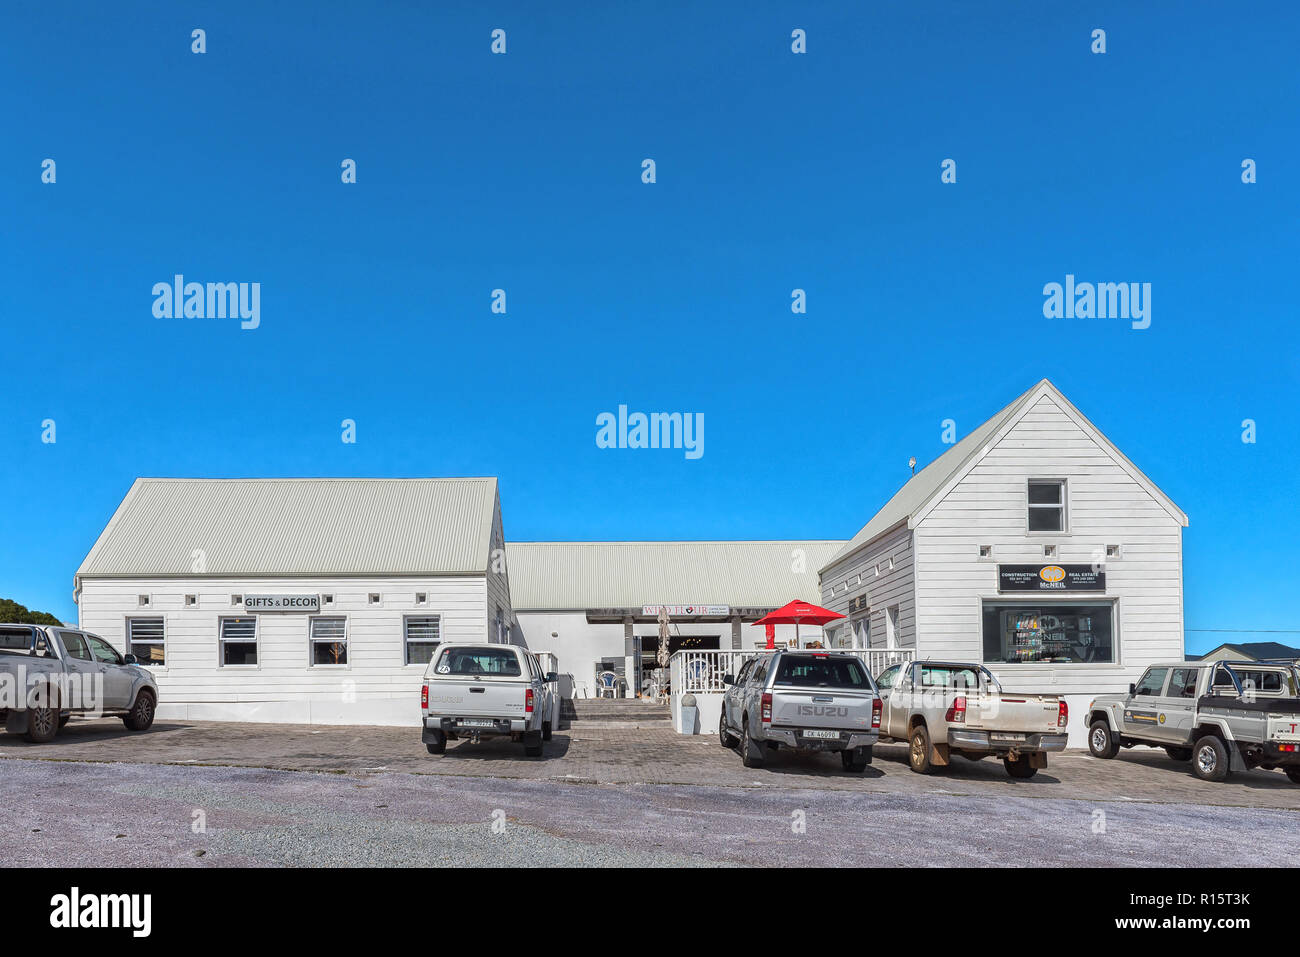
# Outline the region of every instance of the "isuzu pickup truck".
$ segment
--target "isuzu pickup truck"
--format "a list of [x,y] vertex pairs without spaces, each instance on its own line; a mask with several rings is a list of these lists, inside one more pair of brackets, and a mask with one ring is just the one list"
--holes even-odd
[[949,765],[952,754],[975,760],[992,755],[1001,758],[1010,777],[1027,780],[1047,765],[1047,753],[1066,749],[1068,707],[1060,697],[1003,692],[998,680],[983,666],[971,663],[922,661],[891,666],[876,678],[884,704],[880,738],[908,742],[911,770],[925,774],[936,766]]
[[748,659],[737,675],[726,675],[719,731],[721,746],[731,749],[739,744],[744,767],[755,768],[764,765],[765,749],[788,748],[805,751],[838,751],[845,771],[862,772],[871,761],[873,744],[877,741],[881,702],[866,666],[853,655],[819,651],[780,651]]
[[74,713],[120,716],[129,730],[144,731],[152,725],[158,698],[157,681],[129,655],[123,656],[101,637],[79,629],[23,624],[0,624],[0,717],[8,733],[23,734],[29,742],[42,743],[52,740]]
[[514,645],[479,643],[443,643],[437,648],[426,669],[421,695],[422,739],[429,754],[444,754],[448,740],[468,739],[472,741],[504,737],[523,743],[526,756],[542,756],[543,741],[551,739],[553,709],[547,706],[553,700],[555,673],[543,674],[535,657],[525,649]]
[[1193,772],[1203,780],[1222,781],[1233,771],[1282,768],[1293,783],[1300,783],[1300,679],[1294,666],[1280,663],[1183,661],[1152,665],[1126,694],[1098,696],[1089,706],[1089,749],[1096,758],[1111,759],[1123,748],[1144,745],[1163,747],[1172,759],[1191,762]]

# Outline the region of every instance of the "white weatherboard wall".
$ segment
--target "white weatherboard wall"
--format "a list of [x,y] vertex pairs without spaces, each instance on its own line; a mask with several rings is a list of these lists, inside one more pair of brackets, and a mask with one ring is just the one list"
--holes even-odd
[[[419,692],[424,665],[404,665],[403,617],[440,615],[442,640],[489,641],[488,587],[484,576],[463,575],[422,578],[305,578],[83,579],[79,603],[81,627],[110,641],[125,654],[127,617],[164,617],[166,666],[152,669],[160,688],[159,717],[165,719],[267,721],[332,724],[375,724],[413,726],[419,725]],[[229,616],[245,617],[242,605],[231,605],[232,594],[333,594],[334,604],[322,607],[321,615],[347,618],[348,664],[344,666],[309,666],[308,614],[276,612],[257,614],[258,665],[223,668],[219,663],[218,619]],[[185,607],[186,594],[198,595],[198,607]],[[148,608],[137,605],[141,593],[151,596]],[[383,596],[380,605],[368,604],[371,592]],[[416,605],[416,592],[426,593],[427,603]]]
[[[897,607],[899,623],[895,638],[895,647],[908,648],[915,646],[914,568],[911,531],[903,525],[880,536],[870,544],[846,556],[826,569],[821,577],[823,606],[849,618],[843,622],[836,622],[833,626],[841,632],[852,628],[852,640],[844,647],[888,648],[886,618],[890,608]],[[850,598],[866,595],[868,610],[864,613],[853,613],[850,608]]]
[[[1070,746],[1084,746],[1085,708],[1094,694],[1124,691],[1152,661],[1183,659],[1183,628],[1181,523],[1122,465],[1082,427],[1051,394],[1045,394],[915,523],[914,544],[917,646],[920,656],[978,661],[983,659],[981,599],[998,600],[997,564],[1091,563],[1102,557],[1106,572],[1105,597],[1117,599],[1115,638],[1118,648],[1116,664],[989,664],[989,668],[1010,691],[1065,695],[1070,706]],[[1027,532],[1027,483],[1030,478],[1067,480],[1068,533]],[[1106,545],[1121,545],[1123,557],[1104,560]],[[1045,544],[1057,545],[1057,556],[1044,559]],[[993,545],[991,558],[979,557],[980,545]],[[1033,596],[1003,594],[1002,599]],[[1103,596],[1075,593],[1081,599]]]

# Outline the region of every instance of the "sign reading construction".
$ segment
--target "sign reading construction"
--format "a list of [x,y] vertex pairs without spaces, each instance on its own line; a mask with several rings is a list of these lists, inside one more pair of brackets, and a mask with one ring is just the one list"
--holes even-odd
[[320,595],[243,595],[244,609],[249,612],[262,612],[289,611],[305,613],[316,613],[320,611]]
[[998,565],[998,588],[999,592],[1090,591],[1105,591],[1105,566],[1066,564],[1048,564],[1044,565]]

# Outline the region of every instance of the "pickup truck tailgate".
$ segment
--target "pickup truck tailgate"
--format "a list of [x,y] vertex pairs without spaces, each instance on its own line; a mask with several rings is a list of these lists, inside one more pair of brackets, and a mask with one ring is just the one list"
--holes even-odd
[[[1267,737],[1270,741],[1289,744],[1300,744],[1300,713],[1270,713],[1267,722]],[[1292,703],[1296,699],[1291,699]]]
[[772,727],[787,727],[871,730],[874,694],[833,688],[827,689],[800,689],[775,686],[772,692]]
[[1063,731],[1058,725],[1060,699],[1054,696],[1028,695],[1009,693],[981,692],[967,695],[967,706],[966,727],[973,729],[1018,733],[1055,733]]
[[472,716],[522,718],[524,714],[527,683],[519,680],[507,680],[492,678],[479,680],[455,678],[429,678],[428,683],[428,712],[453,716]]

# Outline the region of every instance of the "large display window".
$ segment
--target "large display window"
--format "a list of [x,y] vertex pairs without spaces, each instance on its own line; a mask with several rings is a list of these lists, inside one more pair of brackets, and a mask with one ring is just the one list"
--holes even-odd
[[1074,602],[1017,602],[985,601],[982,606],[984,663],[1035,663],[1058,664],[1087,663],[1113,663],[1117,660],[1114,636],[1114,601]]

